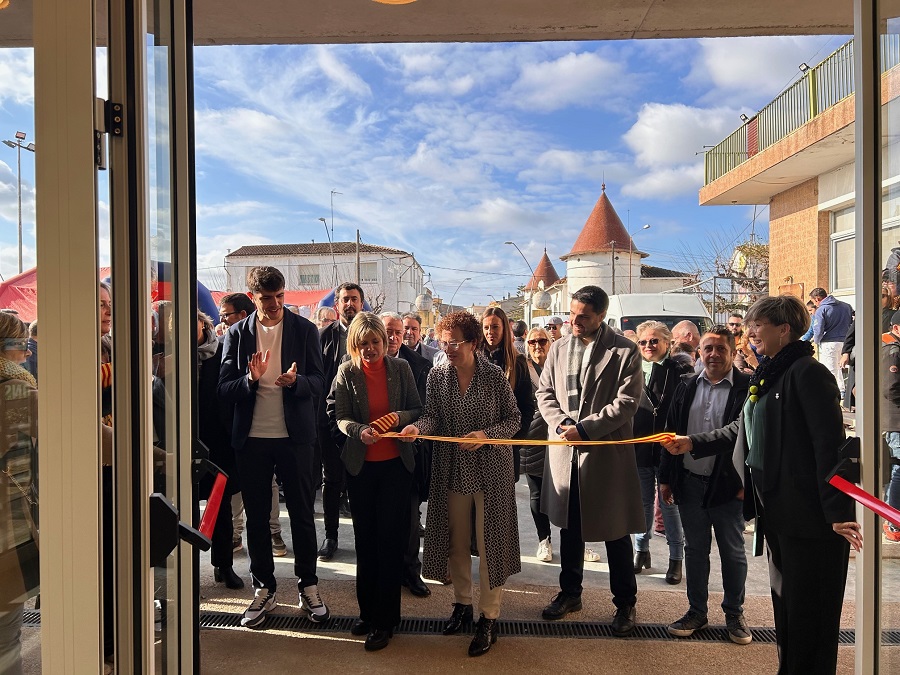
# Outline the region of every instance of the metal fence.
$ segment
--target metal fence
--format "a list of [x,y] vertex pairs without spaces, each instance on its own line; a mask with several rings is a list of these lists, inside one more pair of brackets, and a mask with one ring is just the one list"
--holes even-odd
[[[735,168],[757,153],[774,144],[802,126],[818,115],[854,93],[853,54],[853,41],[843,45],[816,66],[808,69],[801,78],[780,94],[757,114],[725,139],[705,154],[705,185],[709,184]],[[890,34],[881,36],[881,68],[883,74],[900,64],[900,34]],[[748,128],[756,133],[748,134]]]

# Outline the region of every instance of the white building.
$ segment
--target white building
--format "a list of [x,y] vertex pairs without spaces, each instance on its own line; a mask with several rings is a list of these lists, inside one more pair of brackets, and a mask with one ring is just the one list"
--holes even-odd
[[[287,290],[323,290],[323,296],[343,282],[357,282],[356,242],[336,242],[332,243],[284,244],[243,246],[225,257],[227,291],[237,292],[246,290],[246,271],[255,266],[266,265],[278,268],[285,276]],[[359,281],[371,306],[379,310],[401,312],[416,311],[415,299],[423,290],[423,270],[412,254],[399,249],[369,244],[359,244]]]

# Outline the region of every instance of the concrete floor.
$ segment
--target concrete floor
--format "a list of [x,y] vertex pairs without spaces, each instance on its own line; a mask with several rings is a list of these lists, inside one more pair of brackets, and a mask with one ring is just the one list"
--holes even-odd
[[[738,653],[742,662],[753,666],[743,672],[772,673],[777,659],[774,646],[761,644],[735,650],[735,645],[668,642],[613,641],[565,640],[565,653],[576,659],[564,667],[546,654],[558,654],[563,640],[544,638],[504,638],[504,666],[478,660],[475,672],[519,672],[542,663],[558,672],[649,672],[652,656],[671,655],[671,672],[699,672],[689,664],[703,663],[705,672],[726,672]],[[270,656],[283,648],[289,654],[302,644],[309,673],[315,663],[332,664],[336,647],[355,641],[350,636],[297,634],[283,635],[278,631],[201,630],[203,673],[233,672],[241,665],[268,665]],[[529,508],[528,491],[523,478],[516,486],[523,571],[509,580],[504,595],[502,616],[506,619],[539,619],[541,609],[558,590],[559,557],[555,552],[553,563],[538,562],[534,557],[538,542]],[[394,672],[412,667],[423,658],[436,665],[429,672],[448,672],[461,669],[472,670],[473,661],[456,657],[463,655],[469,638],[449,638],[398,635],[379,664],[343,663],[344,672]],[[687,608],[684,583],[673,587],[663,581],[669,553],[664,539],[653,537],[651,542],[652,568],[638,576],[638,622],[665,624],[679,618]],[[321,594],[335,616],[356,616],[357,610],[354,585],[355,569],[352,523],[342,518],[339,535],[339,551],[332,562],[318,564]],[[249,560],[245,549],[235,554],[235,569],[248,586],[235,592],[214,581],[208,553],[201,555],[200,576],[201,611],[242,612],[252,597],[249,581]],[[602,544],[589,544],[603,557],[599,563],[585,563],[584,610],[567,618],[573,621],[610,621],[614,610],[609,592],[605,550]],[[751,557],[752,536],[747,534],[748,570],[745,611],[750,626],[773,627],[766,557]],[[275,558],[280,590],[278,614],[298,613],[289,521],[282,503],[283,536],[288,546],[288,556]],[[452,588],[428,581],[433,594],[424,600],[403,593],[403,615],[409,617],[445,617],[453,601]],[[27,627],[23,632],[23,651],[28,675],[40,673],[40,630]],[[721,578],[714,544],[710,583],[710,622],[716,626],[724,623],[721,607]],[[900,544],[886,544],[882,579],[884,588],[900,588]],[[855,619],[855,565],[851,557],[842,624],[852,629]],[[900,603],[885,603],[885,628],[900,629]],[[853,673],[853,647],[841,648],[841,673]],[[891,667],[886,672],[900,672],[900,647],[886,648]],[[316,519],[320,542],[324,535],[320,497],[316,502]],[[441,660],[451,644],[455,662],[452,667]],[[552,541],[559,542],[558,530],[554,527]],[[606,669],[597,664],[601,651]],[[473,564],[476,582],[478,564]]]

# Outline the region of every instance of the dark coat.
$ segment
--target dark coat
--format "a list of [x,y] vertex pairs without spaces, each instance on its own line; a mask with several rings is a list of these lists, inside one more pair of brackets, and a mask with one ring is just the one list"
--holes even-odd
[[[414,477],[414,487],[417,491],[421,503],[427,500],[430,488],[433,446],[432,442],[427,440],[419,440],[414,443],[417,447]],[[427,357],[410,348],[405,345],[401,345],[398,356],[410,365],[423,409],[425,404],[428,376],[432,368],[432,361]],[[420,342],[423,348],[427,346]]]
[[[653,365],[649,382],[644,385],[638,408],[633,421],[634,437],[638,438],[660,432],[665,429],[667,417],[674,393],[680,382],[682,375],[694,372],[692,365],[666,357],[662,362]],[[639,467],[658,467],[663,450],[658,443],[640,443],[635,445],[636,460]]]
[[[318,416],[318,423],[321,430],[329,427],[329,419],[326,409],[326,397],[331,390],[333,381],[346,353],[342,354],[341,349],[342,334],[347,334],[342,329],[338,320],[319,330],[318,335],[321,351],[322,364],[324,381],[323,394],[318,404],[317,412]],[[337,428],[332,425],[332,437],[336,437],[333,431]]]
[[[517,352],[516,356],[515,367],[516,382],[513,391],[521,417],[520,429],[513,438],[518,439],[527,439],[536,410],[536,404],[527,363],[525,356]],[[484,354],[487,360],[500,368],[505,374],[505,363],[503,351],[499,349],[492,354],[485,350]],[[520,452],[520,446],[513,446],[514,474],[517,481],[520,474],[521,459]]]
[[[749,472],[745,464],[741,463],[743,476],[739,474],[731,452],[716,455],[714,466],[701,503],[702,508],[711,508],[728,502],[733,499],[746,483],[749,487]],[[699,374],[690,374],[682,378],[673,396],[667,419],[666,429],[680,435],[686,434],[691,406],[696,394]],[[746,400],[750,377],[733,366],[733,382],[725,408],[723,423],[728,424],[737,419]],[[676,503],[683,484],[684,475],[683,470],[684,460],[682,455],[674,456],[667,452],[663,452],[660,468],[659,484],[668,484],[672,489]]]
[[894,337],[891,342],[883,344],[881,348],[881,381],[882,385],[881,428],[885,431],[900,431],[900,342]]
[[[216,355],[198,362],[198,437],[210,451],[209,459],[229,476],[226,488],[227,494],[234,494],[240,491],[237,477],[235,456],[231,441],[229,425],[229,417],[226,407],[221,404],[217,392],[219,374],[224,345],[224,341],[219,341]],[[201,482],[201,495],[208,495],[214,478],[208,474]]]
[[[324,383],[321,348],[315,326],[306,319],[284,310],[281,361],[285,369],[294,361],[297,365],[297,379],[293,387],[283,389],[284,420],[290,440],[297,445],[313,445],[316,439],[316,404],[324,395]],[[251,383],[248,379],[248,366],[251,356],[257,351],[256,330],[256,311],[230,328],[225,337],[218,387],[219,398],[233,411],[232,444],[235,449],[241,449],[247,440],[252,423],[258,381]]]
[[[539,477],[543,476],[546,451],[546,445],[522,445],[520,449],[520,467],[521,473]],[[548,431],[546,422],[537,407],[535,398],[535,409],[527,435],[527,439],[544,440],[548,438]],[[538,367],[532,362],[528,362],[529,373],[533,367],[539,378]],[[534,396],[537,390],[536,384],[532,380],[532,395]]]
[[[759,499],[744,498],[744,513],[746,521],[756,517],[760,501],[764,506],[764,529],[789,536],[808,538],[835,537],[831,523],[853,521],[855,512],[853,500],[827,483],[826,478],[839,461],[839,448],[846,441],[837,385],[831,372],[810,355],[796,360],[771,387],[767,394],[767,444],[764,450],[762,477],[754,476],[753,487]],[[692,454],[697,458],[732,452],[744,462],[748,449],[743,412],[738,419],[722,429],[692,436],[693,446]]]

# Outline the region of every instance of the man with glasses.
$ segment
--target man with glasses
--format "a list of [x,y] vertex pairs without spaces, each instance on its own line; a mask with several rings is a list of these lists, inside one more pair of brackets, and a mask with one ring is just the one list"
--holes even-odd
[[733,313],[728,317],[727,327],[729,331],[734,337],[737,342],[743,335],[742,325],[743,327],[743,316],[737,313]]
[[559,317],[551,317],[545,327],[552,341],[556,341],[562,337],[561,329],[564,321]]
[[337,320],[337,314],[332,307],[324,306],[317,309],[316,314],[316,327],[320,329],[327,327]]
[[[229,328],[256,311],[253,302],[247,294],[241,293],[234,293],[225,296],[220,300],[219,314],[220,322],[216,330],[220,340],[224,340],[224,335]],[[269,524],[272,543],[273,556],[282,557],[287,554],[287,547],[283,539],[280,518],[279,489],[277,482],[273,477],[272,486],[272,503]],[[242,495],[239,491],[232,496],[233,530],[232,545],[235,552],[242,549],[242,537],[244,530],[244,504]]]
[[643,390],[642,360],[636,345],[604,323],[609,303],[607,293],[597,286],[585,286],[571,296],[570,311],[571,334],[560,339],[547,357],[535,398],[552,440],[621,440],[625,442],[596,449],[579,446],[551,446],[547,448],[540,508],[561,531],[560,554],[561,558],[560,591],[542,613],[545,620],[557,620],[582,609],[583,576],[585,541],[605,541],[611,589],[616,610],[612,625],[613,634],[622,638],[634,632],[637,586],[633,563],[632,533],[643,532],[646,527],[634,447],[627,439],[633,438],[632,422]]

